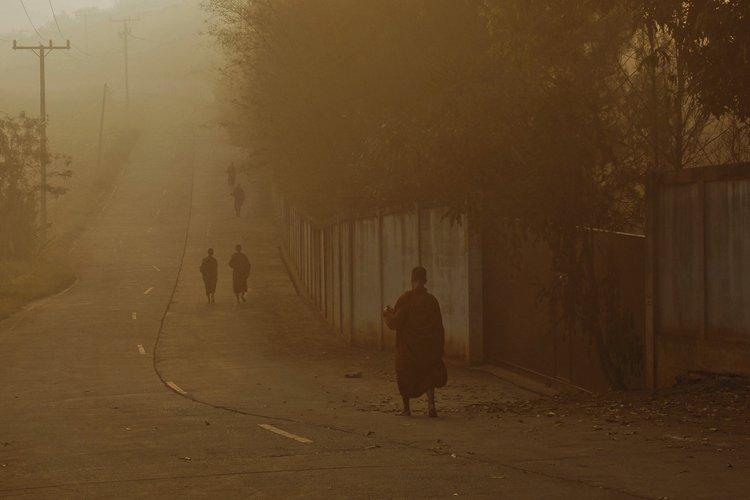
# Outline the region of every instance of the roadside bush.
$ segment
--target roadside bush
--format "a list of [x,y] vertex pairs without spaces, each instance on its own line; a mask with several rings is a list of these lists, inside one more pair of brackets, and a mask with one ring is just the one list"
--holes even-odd
[[22,114],[17,118],[0,119],[0,259],[28,255],[35,249],[38,229],[37,224],[39,152],[39,122]]
[[[38,217],[39,192],[42,188],[50,195],[61,195],[67,190],[62,186],[47,182],[46,186],[40,186],[40,121],[22,114],[17,117],[0,118],[0,259],[27,257],[37,251],[39,230]],[[67,178],[73,174],[69,168],[70,158],[47,154],[48,179]]]
[[71,285],[75,280],[75,276],[68,268],[57,263],[37,259],[33,260],[0,260],[0,319],[5,318],[26,304],[30,302],[60,291]]

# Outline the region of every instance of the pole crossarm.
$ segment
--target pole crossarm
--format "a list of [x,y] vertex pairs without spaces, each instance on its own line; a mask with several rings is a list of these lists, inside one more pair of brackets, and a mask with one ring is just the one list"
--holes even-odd
[[42,50],[46,51],[55,50],[69,50],[71,47],[70,40],[66,40],[66,45],[54,45],[51,39],[48,45],[41,44],[37,45],[32,45],[26,46],[22,45],[18,45],[17,40],[13,40],[13,50]]

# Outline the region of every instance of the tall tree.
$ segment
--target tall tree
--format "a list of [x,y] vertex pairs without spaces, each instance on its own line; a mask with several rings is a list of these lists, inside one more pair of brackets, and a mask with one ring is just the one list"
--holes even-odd
[[687,56],[687,65],[698,82],[698,95],[710,111],[718,116],[729,113],[743,120],[750,120],[750,3],[743,0],[693,0],[692,14],[687,21],[686,36],[690,43],[690,50]]

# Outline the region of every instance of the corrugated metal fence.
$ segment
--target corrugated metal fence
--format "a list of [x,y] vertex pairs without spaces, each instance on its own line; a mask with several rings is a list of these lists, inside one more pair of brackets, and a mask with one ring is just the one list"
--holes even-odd
[[750,164],[694,169],[665,173],[652,180],[648,227],[649,236],[647,275],[647,367],[651,367],[649,385],[669,385],[686,372],[699,371],[750,375]]

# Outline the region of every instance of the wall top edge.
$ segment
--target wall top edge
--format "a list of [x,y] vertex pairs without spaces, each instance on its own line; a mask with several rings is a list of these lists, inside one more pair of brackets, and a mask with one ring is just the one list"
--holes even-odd
[[750,161],[744,163],[740,163],[689,168],[677,171],[664,172],[656,176],[657,183],[663,185],[683,184],[704,181],[731,180],[736,179],[750,178]]
[[405,215],[410,213],[414,213],[417,209],[421,210],[444,209],[447,213],[449,209],[444,204],[424,202],[396,205],[378,209],[364,210],[360,210],[353,214],[342,215],[325,218],[315,218],[307,215],[295,207],[291,205],[285,200],[283,201],[287,208],[297,214],[302,221],[307,223],[314,229],[325,229],[343,222],[354,222],[367,220],[381,216],[400,215]]

